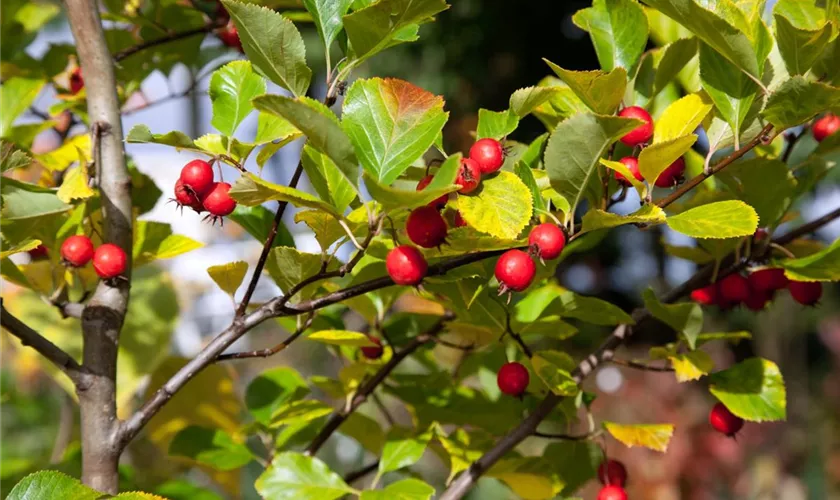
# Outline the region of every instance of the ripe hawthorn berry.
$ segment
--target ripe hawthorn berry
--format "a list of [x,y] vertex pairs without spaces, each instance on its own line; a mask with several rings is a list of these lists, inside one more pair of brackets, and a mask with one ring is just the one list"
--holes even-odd
[[232,21],[225,26],[217,31],[217,35],[224,45],[235,48],[241,52],[243,52],[242,43],[238,34],[238,30]]
[[766,229],[762,228],[757,228],[753,236],[754,241],[762,241],[766,239],[769,235],[768,231]]
[[822,286],[821,282],[810,282],[790,281],[788,285],[788,289],[794,300],[803,305],[810,306],[814,305],[820,300],[822,293]]
[[742,303],[748,300],[752,292],[748,279],[737,273],[733,273],[720,280],[718,290],[722,301],[734,303]]
[[[430,202],[428,205],[440,210],[444,208],[448,200],[448,194],[444,194]],[[416,191],[422,191],[430,184],[433,179],[433,175],[428,175],[419,181],[416,187]]]
[[710,412],[709,417],[709,421],[712,427],[717,431],[729,437],[733,437],[744,425],[744,420],[731,413],[725,405],[721,403],[716,403]]
[[691,300],[699,304],[707,306],[715,305],[718,301],[718,294],[717,285],[712,284],[705,287],[693,290],[690,295]]
[[550,223],[543,223],[535,227],[530,233],[528,241],[533,253],[537,255],[542,260],[551,260],[557,258],[561,253],[565,245],[566,241],[565,233],[557,225]]
[[505,394],[513,396],[518,396],[524,393],[529,383],[530,378],[528,370],[521,364],[517,362],[508,362],[501,367],[497,375],[497,383],[500,390]]
[[461,162],[455,182],[458,185],[462,187],[458,192],[462,194],[468,194],[478,188],[481,180],[481,171],[480,167],[476,161],[469,158],[462,158]]
[[93,263],[94,269],[99,276],[104,279],[109,279],[117,277],[121,275],[125,272],[127,264],[127,258],[125,252],[119,247],[113,244],[108,243],[102,245],[96,249],[93,259]]
[[176,181],[174,189],[174,197],[169,201],[175,201],[177,207],[183,210],[183,206],[187,206],[199,213],[203,211],[203,207],[200,200],[192,190],[192,189],[185,185],[181,179]]
[[622,487],[614,485],[607,485],[602,488],[599,492],[597,496],[597,500],[627,500],[628,496],[626,492]]
[[682,156],[676,160],[663,171],[656,180],[654,184],[658,187],[667,188],[673,187],[682,182],[686,166],[684,158]]
[[[636,180],[643,183],[644,179],[639,169],[638,159],[632,156],[628,156],[618,160],[627,167],[633,175]],[[614,177],[619,184],[625,186],[630,186],[631,182],[622,174],[618,171],[614,171]]]
[[213,187],[214,181],[214,175],[212,167],[208,162],[197,159],[186,164],[182,169],[179,180],[193,191],[199,198],[205,195]]
[[785,274],[783,269],[779,268],[766,268],[753,271],[748,277],[749,283],[752,289],[756,291],[765,291],[769,292],[783,289],[788,286],[789,281]]
[[653,120],[650,114],[644,109],[638,106],[632,106],[622,109],[617,115],[625,118],[633,118],[641,120],[647,123],[637,127],[629,132],[620,139],[622,143],[630,147],[634,147],[649,141],[653,135]]
[[768,303],[773,300],[773,291],[757,290],[753,290],[749,297],[744,303],[745,306],[752,311],[757,312],[763,310]]
[[228,193],[231,187],[230,183],[221,182],[213,184],[211,188],[201,199],[201,204],[209,213],[208,217],[214,220],[228,215],[235,210],[237,203],[230,197]]
[[406,231],[409,238],[412,242],[424,248],[432,248],[437,247],[444,243],[447,233],[447,229],[446,222],[438,211],[434,207],[428,206],[423,206],[413,210],[408,217],[406,224]]
[[84,79],[81,72],[81,68],[77,67],[70,73],[69,82],[69,89],[72,95],[76,95],[81,91],[84,86]]
[[377,345],[371,346],[361,347],[361,351],[365,358],[373,360],[379,359],[382,355],[384,351],[380,339],[376,338],[377,337],[368,336],[368,339],[373,343]]
[[92,242],[87,236],[81,235],[75,235],[67,238],[61,245],[60,252],[63,262],[72,267],[81,267],[87,264],[94,256],[94,247]]
[[28,251],[29,256],[32,260],[36,260],[41,259],[47,257],[48,253],[47,247],[42,244]]
[[413,286],[419,284],[425,276],[428,266],[426,261],[421,252],[414,247],[406,245],[395,247],[390,251],[386,258],[386,269],[389,275],[396,284],[401,285]]
[[511,249],[504,253],[497,262],[495,268],[495,276],[501,285],[500,290],[500,294],[509,290],[518,291],[523,291],[530,285],[533,280],[536,273],[536,266],[532,258],[526,252],[515,249]]
[[473,160],[478,164],[481,174],[489,174],[498,171],[502,166],[504,162],[504,150],[500,142],[491,138],[484,138],[475,142],[470,149],[469,154],[469,159]]
[[598,478],[601,483],[605,485],[613,485],[622,487],[626,484],[627,478],[627,471],[623,463],[617,460],[608,459],[601,463],[598,469]]
[[817,142],[821,142],[829,136],[837,132],[840,127],[840,116],[829,113],[814,122],[812,129],[813,136]]

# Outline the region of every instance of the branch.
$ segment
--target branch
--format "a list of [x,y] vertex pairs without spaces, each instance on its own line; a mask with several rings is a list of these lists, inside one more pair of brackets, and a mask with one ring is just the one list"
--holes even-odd
[[390,374],[397,365],[419,348],[429,342],[439,333],[443,330],[445,323],[453,318],[452,314],[447,311],[430,330],[413,338],[403,349],[394,353],[392,357],[375,375],[360,386],[347,408],[342,411],[336,411],[332,413],[322,429],[306,449],[305,454],[313,457],[325,442],[352,413],[367,400],[374,391]]
[[661,372],[674,372],[674,369],[671,367],[662,367],[650,365],[630,360],[611,359],[610,362],[617,365],[635,369],[644,371]]
[[532,435],[538,437],[549,439],[565,440],[572,441],[585,441],[597,436],[600,435],[600,432],[596,432],[579,435],[559,434],[539,432],[540,431],[534,431]]
[[299,327],[286,339],[282,342],[270,348],[251,351],[222,354],[215,359],[215,362],[237,359],[245,359],[259,357],[264,358],[272,356],[280,352],[286,348],[300,336],[312,323],[314,319],[314,313],[310,313],[310,315],[304,323]]
[[184,39],[199,34],[208,33],[216,29],[224,26],[225,24],[215,21],[193,29],[180,32],[171,33],[161,38],[144,42],[125,49],[114,54],[112,59],[117,63],[143,50],[163,44]]
[[348,473],[344,478],[345,483],[349,484],[369,474],[377,469],[379,465],[379,460],[376,461],[366,466],[361,469]]

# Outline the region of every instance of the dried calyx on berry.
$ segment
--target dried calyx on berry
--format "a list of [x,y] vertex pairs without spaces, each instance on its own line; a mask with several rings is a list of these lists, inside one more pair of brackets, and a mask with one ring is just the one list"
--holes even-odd
[[200,199],[203,206],[210,214],[206,217],[212,219],[213,224],[217,220],[223,221],[223,217],[228,215],[234,211],[237,205],[236,201],[231,198],[228,193],[231,187],[229,183],[223,182],[219,182],[213,184],[209,191]]
[[458,192],[462,194],[469,194],[477,189],[481,181],[481,170],[479,165],[476,161],[469,158],[462,158],[455,182],[458,185],[462,187]]

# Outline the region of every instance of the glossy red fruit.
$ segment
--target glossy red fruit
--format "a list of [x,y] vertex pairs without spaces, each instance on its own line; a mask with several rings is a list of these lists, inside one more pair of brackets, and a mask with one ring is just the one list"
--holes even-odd
[[686,166],[685,161],[681,156],[662,172],[656,180],[654,184],[658,187],[668,188],[673,187],[682,182]]
[[628,118],[635,118],[646,122],[628,133],[621,138],[621,142],[628,146],[633,147],[647,142],[653,137],[653,120],[650,114],[644,109],[638,106],[631,106],[623,109],[618,113],[618,116]]
[[[448,195],[444,194],[430,202],[428,205],[440,210],[444,208],[448,200]],[[422,191],[430,184],[433,179],[433,175],[428,175],[420,180],[416,187],[416,191]]]
[[495,268],[495,276],[502,286],[502,292],[507,290],[522,291],[526,289],[532,282],[536,273],[536,266],[533,260],[528,253],[516,249],[512,249],[504,253],[497,262]]
[[601,483],[607,485],[613,485],[622,487],[626,484],[627,478],[627,471],[623,463],[617,460],[608,459],[600,464],[598,471],[598,478]]
[[712,284],[702,288],[693,290],[690,295],[691,300],[699,304],[709,306],[717,304],[718,298],[718,291],[716,285]]
[[179,180],[191,189],[199,198],[207,193],[213,185],[214,181],[214,175],[212,167],[208,162],[197,159],[186,164],[182,169]]
[[[625,165],[630,171],[633,174],[634,178],[640,182],[645,181],[639,169],[638,160],[636,157],[629,156],[618,160]],[[617,171],[614,171],[614,177],[619,184],[626,186],[630,186],[631,182],[626,179],[625,176]]]
[[73,267],[81,267],[87,264],[94,256],[94,247],[92,242],[87,236],[81,235],[75,235],[67,238],[62,244],[60,251],[61,256],[64,263]]
[[754,271],[748,276],[749,283],[752,289],[758,291],[774,291],[783,289],[788,286],[789,281],[785,274],[783,269],[779,268],[767,268]]
[[69,79],[69,88],[72,95],[78,94],[84,86],[84,80],[81,71],[81,69],[77,67],[71,72]]
[[719,282],[718,289],[721,300],[732,303],[742,303],[749,299],[751,291],[748,279],[737,273],[733,273],[725,277]]
[[223,43],[224,45],[235,48],[241,52],[243,52],[242,44],[236,27],[233,22],[229,22],[225,27],[221,28],[217,31],[217,35]]
[[212,215],[218,217],[222,217],[230,214],[235,210],[237,203],[230,197],[228,193],[231,187],[229,183],[219,182],[213,184],[208,192],[202,197],[201,202],[204,208]]
[[191,188],[187,187],[181,179],[177,179],[174,189],[174,199],[179,207],[187,206],[200,213],[204,210],[200,200]]
[[498,171],[502,166],[504,162],[504,150],[500,142],[494,139],[488,138],[477,140],[470,149],[469,154],[469,158],[479,164],[481,174],[489,174]]
[[468,224],[463,218],[460,212],[461,211],[456,211],[454,217],[454,227],[463,227],[468,226]]
[[48,253],[47,247],[42,244],[27,252],[32,260],[36,260],[41,259],[47,257]]
[[752,311],[758,312],[764,309],[768,303],[773,299],[773,291],[763,291],[753,290],[748,299],[744,303],[745,306]]
[[626,492],[622,487],[613,485],[607,485],[602,488],[599,492],[597,496],[597,500],[627,500],[628,496]]
[[812,129],[813,135],[816,141],[821,142],[829,136],[837,132],[840,127],[840,116],[829,113],[814,122]]
[[468,194],[478,188],[481,180],[481,170],[477,162],[469,158],[463,158],[454,184],[456,184],[462,187],[458,192],[462,194]]
[[108,243],[102,245],[96,249],[93,259],[93,263],[94,269],[99,276],[104,279],[114,278],[121,275],[125,272],[127,264],[127,258],[125,252],[119,247],[113,244]]
[[445,221],[439,212],[433,207],[429,206],[425,206],[414,209],[410,214],[406,223],[406,231],[409,238],[412,242],[424,248],[432,248],[437,247],[444,243],[447,233],[447,226]]
[[803,305],[810,306],[815,304],[820,300],[822,293],[822,282],[808,282],[790,281],[788,285],[788,289],[794,300]]
[[361,347],[361,351],[363,355],[367,358],[372,360],[379,359],[382,355],[384,350],[379,339],[375,337],[369,336],[368,339],[376,345],[374,346]]
[[561,254],[566,242],[566,238],[564,232],[557,225],[550,223],[542,223],[534,228],[530,233],[528,242],[530,247],[535,250],[535,254],[542,259],[547,260],[551,260],[556,258]]
[[753,236],[754,241],[762,241],[766,239],[769,235],[768,231],[766,229],[762,228],[757,228]]
[[744,420],[731,413],[726,406],[721,403],[716,403],[710,412],[709,417],[709,422],[714,429],[723,434],[730,437],[734,436],[744,425]]
[[517,362],[508,362],[501,367],[497,375],[497,383],[500,390],[505,394],[513,396],[518,396],[524,393],[529,383],[530,378],[528,370],[521,364]]
[[412,286],[420,283],[425,276],[428,266],[423,254],[413,246],[403,245],[395,248],[390,251],[386,258],[386,268],[389,275],[396,284]]

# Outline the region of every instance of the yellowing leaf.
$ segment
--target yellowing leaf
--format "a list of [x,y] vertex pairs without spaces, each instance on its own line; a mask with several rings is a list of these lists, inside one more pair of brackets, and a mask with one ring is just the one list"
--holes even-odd
[[627,179],[636,190],[639,195],[640,199],[644,199],[647,193],[647,188],[643,181],[639,181],[630,171],[628,167],[623,163],[616,161],[606,160],[608,159],[600,159],[600,163],[606,167],[619,173],[626,179]]
[[203,246],[203,244],[184,235],[172,234],[171,226],[165,223],[150,221],[138,221],[134,226],[133,264],[135,268],[158,259],[168,259],[188,252]]
[[697,136],[693,134],[665,141],[655,143],[643,149],[638,158],[640,171],[645,180],[653,184],[662,172],[675,161],[688,151],[697,140]]
[[50,152],[35,156],[36,161],[40,163],[48,170],[52,172],[60,171],[64,170],[73,163],[77,161],[79,157],[79,149],[83,152],[85,157],[91,157],[91,143],[89,134],[80,134],[67,140],[58,148]]
[[248,270],[248,264],[242,260],[229,263],[210,267],[206,270],[210,276],[217,285],[224,291],[233,297],[241,284]]
[[342,330],[322,330],[324,331],[314,332],[305,338],[327,344],[366,347],[372,347],[376,345],[365,334],[357,332]]
[[86,199],[91,197],[96,193],[89,187],[89,178],[87,174],[87,168],[85,164],[71,169],[66,172],[64,179],[56,194],[59,199],[65,203],[69,203],[73,200],[82,199]]
[[459,195],[458,200],[458,209],[466,222],[470,226],[478,231],[504,239],[515,239],[526,226],[532,215],[533,203],[530,190],[514,173],[502,171],[495,176],[482,181],[480,188],[469,195]]
[[742,201],[730,200],[706,204],[667,218],[667,223],[670,228],[678,232],[697,238],[704,238],[719,239],[753,235],[758,225],[758,217],[754,209]]
[[26,252],[34,249],[38,247],[42,242],[36,239],[34,240],[27,240],[11,247],[12,248],[6,248],[2,251],[0,251],[0,259],[4,259],[9,256],[18,253]]
[[648,204],[639,209],[638,211],[625,216],[612,213],[597,209],[590,210],[585,213],[582,219],[582,228],[580,233],[583,233],[600,229],[610,228],[626,224],[639,224],[652,225],[664,223],[666,220],[665,212],[659,207],[652,204]]
[[286,186],[271,183],[251,174],[246,174],[239,177],[230,189],[229,194],[235,201],[247,206],[255,206],[271,200],[286,201],[298,207],[307,207],[323,211],[338,217],[339,215],[331,205],[305,192]]
[[627,71],[619,66],[608,73],[601,71],[572,71],[564,69],[547,60],[543,59],[551,68],[586,105],[596,113],[607,115],[611,114],[615,111],[624,95],[627,78]]
[[603,426],[616,439],[629,447],[639,446],[662,452],[666,451],[675,426],[668,424],[647,424],[627,425],[604,421]]
[[697,128],[713,107],[711,103],[707,103],[699,94],[690,94],[681,98],[668,106],[656,122],[654,134],[654,143],[664,142],[677,139],[692,133]]
[[704,351],[697,350],[669,357],[675,372],[676,377],[679,382],[683,382],[697,380],[706,375],[714,368],[714,363],[710,356]]
[[800,281],[836,281],[840,280],[840,238],[828,247],[810,255],[801,258],[784,260],[781,263],[785,270],[786,276],[790,279]]

